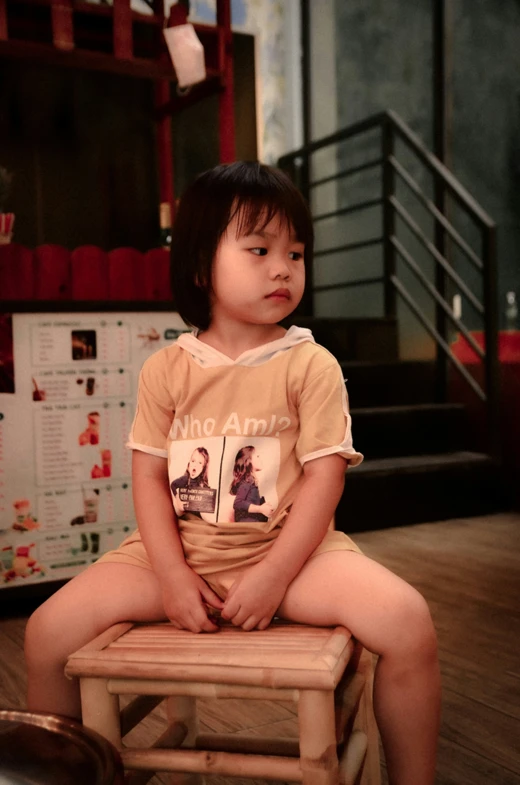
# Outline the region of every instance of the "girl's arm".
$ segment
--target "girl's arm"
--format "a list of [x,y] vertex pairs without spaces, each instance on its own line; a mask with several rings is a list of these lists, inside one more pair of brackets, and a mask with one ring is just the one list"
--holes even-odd
[[134,449],[132,460],[132,474],[134,507],[142,540],[154,571],[162,588],[166,615],[177,627],[194,631],[214,631],[218,628],[210,621],[204,608],[204,601],[217,608],[222,608],[222,602],[201,577],[196,574],[186,563],[178,528],[178,520],[173,508],[167,469],[167,460]]
[[300,571],[306,561],[324,537],[343,491],[345,472],[345,459],[336,454],[312,460],[304,464],[304,478],[285,524],[269,552],[260,563],[250,568],[231,588],[222,613],[223,617],[232,620],[234,624],[250,629],[257,627],[262,630],[267,626],[280,604],[288,586]]
[[298,574],[308,558],[323,539],[332,519],[344,489],[346,464],[345,460],[338,453],[305,462],[304,467],[304,479],[281,532],[264,560],[289,584]]
[[235,510],[241,510],[247,512],[249,509],[250,503],[248,497],[251,486],[245,482],[241,482],[236,492],[235,498],[233,506]]

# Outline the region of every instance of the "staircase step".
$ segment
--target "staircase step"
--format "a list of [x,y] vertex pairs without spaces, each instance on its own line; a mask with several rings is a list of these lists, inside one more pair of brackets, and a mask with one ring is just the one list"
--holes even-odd
[[401,456],[414,456],[424,454],[451,453],[470,448],[466,409],[463,404],[429,404],[404,406],[369,407],[358,409],[351,409],[354,441],[357,448],[369,459],[395,458]]
[[353,470],[348,471],[343,495],[337,508],[336,519],[336,529],[349,533],[453,518],[487,514],[510,508],[510,500],[505,490],[499,465],[488,455],[467,451],[458,451],[446,453],[367,460]]
[[429,360],[401,361],[387,357],[378,362],[354,361],[349,360],[337,354],[347,383],[351,408],[357,408],[428,403],[434,401],[435,364]]
[[366,460],[355,470],[357,475],[392,475],[404,473],[430,472],[449,467],[459,467],[463,464],[467,466],[474,465],[489,465],[493,462],[487,454],[468,451],[458,451],[449,453],[393,457],[373,460]]

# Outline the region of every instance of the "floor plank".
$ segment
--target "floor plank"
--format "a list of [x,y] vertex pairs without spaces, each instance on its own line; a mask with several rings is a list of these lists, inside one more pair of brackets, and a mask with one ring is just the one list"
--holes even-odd
[[[520,785],[520,513],[439,522],[352,535],[364,552],[398,574],[421,591],[428,600],[438,633],[443,689],[443,711],[436,785]],[[294,706],[280,702],[246,702],[227,700],[219,702],[200,701],[201,730],[242,734],[288,736],[296,732]],[[26,680],[23,658],[23,637],[27,616],[10,613],[8,595],[0,594],[0,708],[23,708]],[[144,746],[163,731],[166,723],[161,706],[127,739],[132,743]],[[208,785],[264,785],[264,781],[208,777]],[[166,785],[168,775],[157,774],[150,785]]]

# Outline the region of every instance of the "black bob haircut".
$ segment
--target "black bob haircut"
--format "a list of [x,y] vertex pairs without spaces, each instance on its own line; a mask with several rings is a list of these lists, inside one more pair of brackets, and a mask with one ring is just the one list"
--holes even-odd
[[204,330],[209,327],[211,316],[211,298],[212,266],[219,243],[231,220],[237,215],[239,235],[251,233],[256,229],[263,229],[274,217],[279,216],[282,223],[295,232],[297,239],[305,245],[304,261],[307,269],[312,265],[313,228],[311,215],[303,196],[287,175],[280,170],[257,162],[236,162],[218,166],[201,174],[186,190],[180,202],[172,233],[171,258],[171,280],[175,308],[187,324]]

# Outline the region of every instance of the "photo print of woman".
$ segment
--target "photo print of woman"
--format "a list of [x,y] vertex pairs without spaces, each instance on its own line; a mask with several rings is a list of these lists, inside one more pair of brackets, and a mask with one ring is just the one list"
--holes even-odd
[[170,485],[172,493],[175,512],[179,517],[188,511],[200,517],[200,512],[215,513],[216,490],[209,487],[208,470],[210,459],[208,450],[201,445],[193,450],[184,474],[180,477],[172,481]]
[[252,522],[266,522],[272,515],[275,507],[260,494],[258,483],[259,474],[263,469],[261,457],[254,446],[249,445],[240,449],[236,454],[233,472],[233,480],[229,491],[235,498],[233,505],[235,522],[247,521]]

